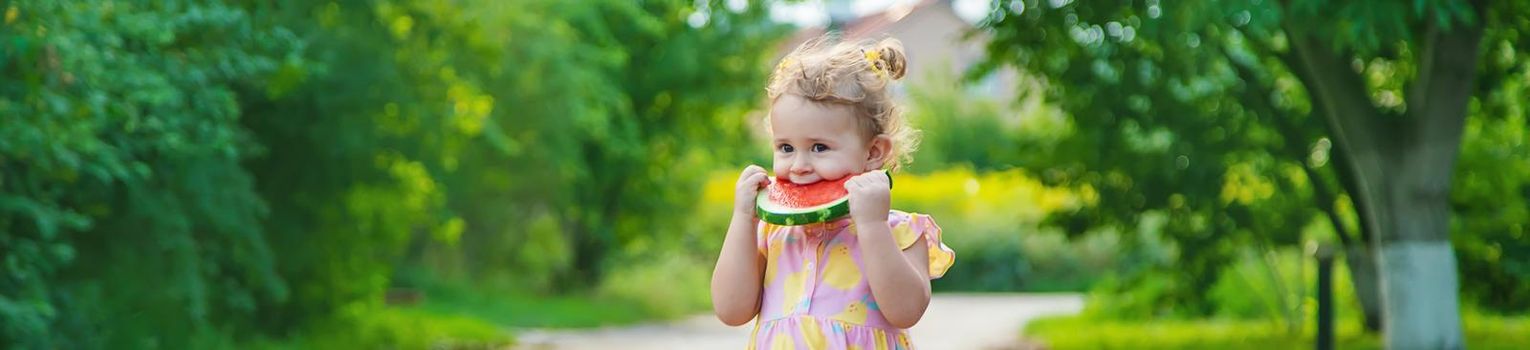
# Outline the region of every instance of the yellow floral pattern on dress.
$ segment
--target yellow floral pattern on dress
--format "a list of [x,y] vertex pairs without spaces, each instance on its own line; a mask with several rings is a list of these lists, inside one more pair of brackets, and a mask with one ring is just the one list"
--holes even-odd
[[[826,336],[825,336],[824,332],[803,332],[804,343],[810,349],[828,349]],[[811,329],[821,329],[822,327],[817,321],[816,319],[810,318],[802,319],[804,328]]]
[[794,343],[794,339],[791,337],[776,337],[772,342],[770,348],[772,350],[796,350],[796,347]]
[[782,250],[783,241],[774,241],[769,243],[767,253],[766,266],[763,277],[764,279],[762,286],[768,286],[773,283],[777,275],[777,263],[780,259]]
[[834,244],[829,253],[829,257],[823,279],[826,285],[843,290],[849,290],[854,287],[862,280],[861,270],[853,258],[852,253],[848,244],[838,243],[840,244]]
[[[760,349],[909,349],[910,343],[906,330],[889,325],[871,292],[864,275],[864,263],[855,225],[848,218],[828,223],[794,226],[781,226],[760,223],[757,246],[766,262],[760,312],[748,347]],[[926,215],[892,211],[886,223],[899,249],[911,249],[921,239],[929,243],[929,273],[932,279],[942,276],[954,260],[954,252],[942,243],[940,228]]]
[[868,315],[868,307],[864,301],[855,301],[846,306],[843,311],[831,317],[832,318],[848,322],[859,324],[865,323]]
[[786,300],[790,302],[783,303],[783,313],[790,314],[795,311],[796,306],[800,305],[803,295],[802,291],[806,282],[809,272],[804,270],[788,274],[783,287],[786,292]]

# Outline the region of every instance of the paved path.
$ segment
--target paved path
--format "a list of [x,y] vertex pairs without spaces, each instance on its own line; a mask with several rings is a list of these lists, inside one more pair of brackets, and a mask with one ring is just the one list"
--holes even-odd
[[[926,350],[955,349],[1010,349],[1016,346],[1020,328],[1030,320],[1047,315],[1072,314],[1081,311],[1083,304],[1082,296],[1075,294],[942,294],[935,295],[924,318],[910,330],[916,348]],[[625,349],[643,350],[696,349],[742,349],[753,325],[727,328],[708,313],[673,322],[581,330],[522,330],[517,332],[518,350]]]

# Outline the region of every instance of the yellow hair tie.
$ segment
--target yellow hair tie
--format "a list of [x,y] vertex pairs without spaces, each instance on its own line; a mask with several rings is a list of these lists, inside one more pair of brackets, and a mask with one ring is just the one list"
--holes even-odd
[[863,50],[866,59],[868,63],[869,68],[881,78],[886,79],[888,74],[881,68],[879,63],[881,58],[880,51],[878,50],[873,50],[869,51]]
[[777,65],[776,70],[779,71],[786,69],[789,65],[793,64],[795,60],[790,57],[786,57],[781,60]]

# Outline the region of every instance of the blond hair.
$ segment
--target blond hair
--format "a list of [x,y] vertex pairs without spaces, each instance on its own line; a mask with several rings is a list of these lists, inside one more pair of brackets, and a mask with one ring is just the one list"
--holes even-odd
[[773,103],[786,94],[798,96],[814,102],[849,106],[854,110],[862,132],[870,139],[885,134],[892,142],[884,158],[884,168],[892,172],[910,162],[919,142],[920,132],[908,124],[889,89],[892,83],[905,75],[906,59],[901,42],[892,38],[835,43],[833,34],[805,42],[783,58],[771,75],[767,89],[769,99]]

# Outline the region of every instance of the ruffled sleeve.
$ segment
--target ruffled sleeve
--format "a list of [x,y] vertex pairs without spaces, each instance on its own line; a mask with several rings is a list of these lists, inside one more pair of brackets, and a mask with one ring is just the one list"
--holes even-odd
[[944,244],[941,238],[941,229],[928,215],[913,213],[902,215],[892,215],[893,227],[892,232],[899,249],[906,249],[913,245],[921,236],[928,242],[929,268],[929,278],[934,279],[941,278],[954,262],[955,252]]

